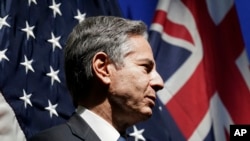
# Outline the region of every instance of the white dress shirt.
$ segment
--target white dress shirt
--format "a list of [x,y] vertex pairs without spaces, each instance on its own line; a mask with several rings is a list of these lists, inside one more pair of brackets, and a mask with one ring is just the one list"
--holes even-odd
[[87,109],[81,106],[78,106],[77,111],[77,112],[80,116],[81,117],[85,120],[92,129],[102,141],[117,141],[120,136],[119,132],[110,124],[98,115]]

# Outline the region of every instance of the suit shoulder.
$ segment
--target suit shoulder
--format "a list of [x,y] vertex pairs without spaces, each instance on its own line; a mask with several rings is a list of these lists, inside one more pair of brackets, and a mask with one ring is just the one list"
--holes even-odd
[[62,125],[58,125],[48,129],[42,131],[30,138],[28,141],[56,141],[54,140],[63,141],[73,140],[71,139],[75,136],[73,136],[71,131],[67,124],[60,124]]

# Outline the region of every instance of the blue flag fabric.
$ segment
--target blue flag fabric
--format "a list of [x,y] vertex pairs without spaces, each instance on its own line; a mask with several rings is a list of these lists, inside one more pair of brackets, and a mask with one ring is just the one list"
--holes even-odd
[[27,0],[1,0],[0,3],[0,110],[0,141],[20,141],[25,139],[40,131],[55,125],[65,122],[74,111],[74,107],[66,87],[63,66],[63,49],[66,40],[69,33],[75,25],[86,17],[100,15],[109,15],[120,16],[120,11],[115,0]]

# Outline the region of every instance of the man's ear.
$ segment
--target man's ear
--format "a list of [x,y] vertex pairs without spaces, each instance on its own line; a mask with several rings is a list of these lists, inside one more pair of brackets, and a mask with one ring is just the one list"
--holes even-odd
[[109,66],[110,62],[107,54],[103,52],[98,52],[98,54],[97,52],[93,58],[92,63],[93,72],[95,76],[96,75],[103,83],[108,84],[110,83],[110,73],[108,69],[108,64]]

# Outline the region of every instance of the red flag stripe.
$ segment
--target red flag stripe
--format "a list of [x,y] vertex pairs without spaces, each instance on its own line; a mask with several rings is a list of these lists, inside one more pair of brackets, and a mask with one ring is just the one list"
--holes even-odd
[[210,95],[204,95],[209,92],[207,92],[206,82],[203,76],[204,76],[204,65],[200,64],[189,80],[177,93],[167,104],[166,106],[169,110],[171,114],[174,118],[178,126],[186,138],[189,138],[200,122],[207,111],[209,106],[208,102],[211,96],[213,96],[211,92]]
[[[175,23],[167,18],[167,13],[165,11],[161,10],[157,10],[156,13],[156,15],[153,21],[153,23],[157,23],[161,25],[163,25],[164,29],[164,32],[174,37],[183,39],[189,42],[194,45],[194,42],[189,32],[186,28],[186,27],[180,24]],[[177,31],[179,32],[176,32]]]

